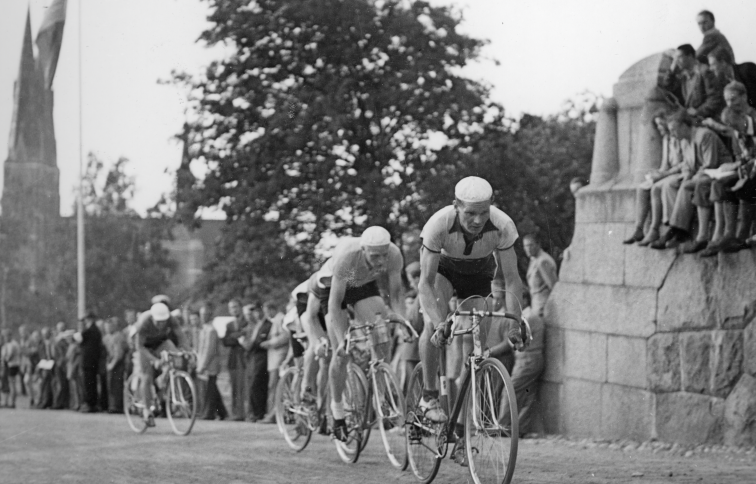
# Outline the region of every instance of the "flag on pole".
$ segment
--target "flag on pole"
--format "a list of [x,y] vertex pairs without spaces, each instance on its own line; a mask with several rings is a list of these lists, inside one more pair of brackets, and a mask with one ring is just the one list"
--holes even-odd
[[44,77],[44,81],[46,89],[50,89],[54,78],[61,46],[66,13],[67,0],[54,0],[47,10],[45,14],[37,36],[36,42],[39,52],[38,65]]

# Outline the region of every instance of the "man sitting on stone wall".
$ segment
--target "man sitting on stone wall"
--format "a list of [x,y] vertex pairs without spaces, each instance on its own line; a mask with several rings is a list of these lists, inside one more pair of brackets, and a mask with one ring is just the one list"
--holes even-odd
[[715,18],[713,13],[707,10],[702,10],[697,16],[696,20],[699,27],[704,36],[701,44],[696,52],[696,56],[707,56],[713,51],[717,49],[723,49],[729,53],[730,57],[734,63],[735,58],[733,50],[730,44],[724,35],[719,30],[715,28]]
[[692,118],[686,111],[681,109],[668,118],[668,127],[672,136],[692,144],[694,157],[693,166],[689,163],[684,164],[682,188],[678,192],[670,221],[670,230],[650,247],[658,249],[677,247],[688,238],[695,205],[699,224],[697,236],[683,246],[683,253],[695,253],[705,248],[709,240],[709,226],[712,219],[713,205],[710,199],[710,193],[712,180],[705,174],[703,170],[717,168],[724,163],[732,162],[731,154],[718,135],[707,127],[694,127]]
[[680,92],[682,96],[677,99],[680,106],[685,107],[689,115],[701,118],[718,117],[724,107],[724,102],[721,90],[717,88],[716,77],[705,67],[699,67],[699,63],[696,59],[696,52],[690,44],[683,44],[676,49],[671,68],[665,75],[661,82],[661,87],[672,93]]

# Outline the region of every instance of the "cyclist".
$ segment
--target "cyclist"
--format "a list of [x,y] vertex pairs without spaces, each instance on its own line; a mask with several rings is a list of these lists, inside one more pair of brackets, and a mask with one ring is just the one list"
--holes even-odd
[[190,347],[188,342],[177,321],[171,315],[168,306],[162,302],[157,302],[152,305],[149,311],[142,313],[135,325],[135,336],[134,371],[140,378],[140,392],[145,405],[143,417],[148,426],[154,426],[154,418],[150,409],[152,402],[152,393],[151,389],[154,379],[153,366],[158,368],[161,361],[160,356],[163,351],[175,351],[179,348],[189,351]]
[[343,394],[346,382],[347,357],[343,343],[349,324],[347,305],[353,305],[356,321],[362,323],[374,321],[377,315],[382,318],[403,319],[403,314],[399,315],[388,310],[379,290],[379,285],[389,294],[391,309],[404,313],[404,303],[401,273],[403,266],[403,258],[398,247],[390,241],[390,234],[384,227],[374,226],[367,228],[360,237],[345,237],[340,240],[329,263],[325,264],[332,269],[330,292],[328,296],[326,321],[331,345],[335,350],[331,360],[329,371],[331,394],[331,408],[334,419],[334,438],[343,441],[347,440]]
[[[421,233],[421,273],[418,287],[420,300],[425,319],[425,328],[420,339],[420,353],[425,383],[419,406],[427,419],[436,422],[445,422],[448,418],[438,399],[437,375],[439,362],[438,348],[443,348],[450,334],[450,329],[446,320],[449,302],[455,289],[460,301],[475,295],[486,297],[493,291],[493,310],[499,310],[506,298],[506,308],[519,316],[523,285],[517,269],[517,260],[513,246],[519,235],[511,218],[499,209],[491,205],[493,194],[491,185],[484,179],[477,177],[466,177],[456,185],[453,205],[442,208],[428,220]],[[518,325],[513,325],[507,333],[514,347],[520,347],[522,343]],[[458,359],[464,356],[461,339],[450,354]],[[482,306],[482,300],[472,300],[465,309]],[[487,325],[481,325],[481,338],[485,345]],[[503,287],[507,290],[505,299],[503,295]]]
[[[304,377],[302,382],[301,395],[303,402],[315,408],[317,400],[313,391],[317,387],[319,397],[323,397],[328,368],[330,362],[329,345],[325,315],[330,288],[330,258],[320,271],[316,272],[308,279],[306,297],[304,301],[298,300],[297,305],[303,329],[307,335],[308,345],[304,360]],[[319,360],[319,364],[315,363],[316,356]]]

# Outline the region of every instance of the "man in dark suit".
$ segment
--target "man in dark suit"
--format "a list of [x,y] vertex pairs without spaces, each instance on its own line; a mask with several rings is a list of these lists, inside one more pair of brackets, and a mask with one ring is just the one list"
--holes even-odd
[[[268,379],[267,348],[262,343],[268,340],[272,326],[272,322],[260,314],[259,304],[255,306],[249,305],[244,307],[245,317],[249,322],[246,341],[243,345],[246,351],[246,373],[249,407],[248,421],[255,422],[265,418],[268,393]],[[253,316],[252,311],[258,314]]]
[[98,375],[101,357],[103,349],[102,335],[95,323],[98,317],[92,312],[90,312],[79,321],[79,331],[81,358],[81,372],[83,387],[83,404],[79,410],[84,413],[92,413],[98,411]]
[[680,93],[679,104],[686,109],[689,115],[704,118],[717,118],[725,106],[721,90],[716,81],[714,74],[707,69],[700,69],[696,56],[696,52],[690,44],[679,45],[676,50],[671,68],[664,76],[661,83],[661,87],[673,93]]
[[239,300],[235,299],[231,299],[228,304],[229,314],[235,318],[235,320],[227,324],[226,333],[222,340],[223,345],[229,348],[228,365],[231,387],[232,399],[231,412],[233,421],[243,421],[245,416],[244,402],[245,392],[245,370],[246,366],[245,357],[245,350],[241,343],[243,342],[244,330],[247,325],[241,313],[241,305]]

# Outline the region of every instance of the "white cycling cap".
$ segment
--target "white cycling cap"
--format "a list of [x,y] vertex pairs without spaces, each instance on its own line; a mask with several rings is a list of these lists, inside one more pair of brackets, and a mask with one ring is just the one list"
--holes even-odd
[[463,202],[468,202],[475,203],[489,201],[492,199],[493,191],[491,185],[484,179],[479,177],[471,176],[462,179],[457,184],[455,188],[455,198]]
[[154,321],[164,321],[170,319],[170,313],[168,308],[165,304],[161,303],[156,303],[151,306],[150,313]]
[[384,246],[390,244],[390,234],[385,228],[378,226],[371,226],[364,231],[360,238],[360,246]]

